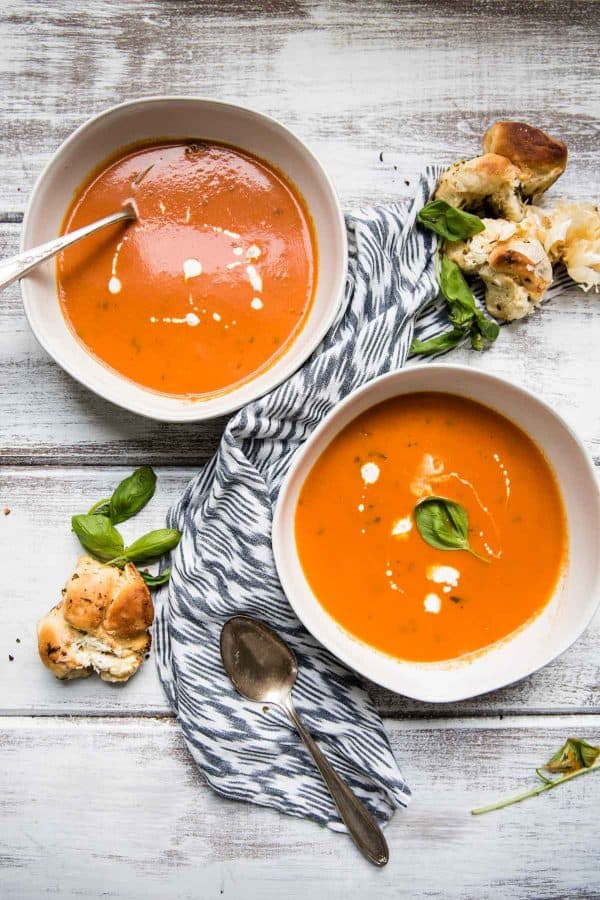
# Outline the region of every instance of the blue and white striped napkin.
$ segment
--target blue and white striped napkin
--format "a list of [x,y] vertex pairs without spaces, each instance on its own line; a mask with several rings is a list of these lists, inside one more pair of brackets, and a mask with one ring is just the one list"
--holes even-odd
[[395,808],[406,806],[411,793],[395,762],[379,715],[357,676],[337,662],[300,624],[281,589],[271,548],[272,512],[279,488],[296,450],[337,402],[365,382],[404,365],[419,315],[418,336],[424,339],[449,328],[443,303],[435,302],[438,291],[433,262],[436,238],[415,225],[416,214],[429,198],[442,168],[429,166],[420,179],[413,201],[361,210],[347,217],[350,256],[345,298],[337,320],[304,367],[283,384],[235,414],[228,423],[217,454],[190,483],[169,516],[169,525],[183,531],[182,541],[172,556],[170,585],[157,595],[155,639],[159,674],[169,700],[179,719],[189,750],[209,784],[225,797],[249,801],[344,830],[327,790],[284,712],[247,702],[237,694],[223,668],[219,648],[220,629],[228,617],[240,613],[262,617],[292,646],[299,660],[299,675],[293,697],[298,710],[336,768],[381,823],[387,822]]

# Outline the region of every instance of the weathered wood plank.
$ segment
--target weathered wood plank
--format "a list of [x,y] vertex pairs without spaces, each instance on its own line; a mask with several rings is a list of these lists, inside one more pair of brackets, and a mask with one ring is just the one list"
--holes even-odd
[[171,721],[75,720],[2,720],[0,726],[3,765],[0,771],[0,842],[1,846],[0,891],[4,900],[52,896],[94,898],[101,896],[134,900],[163,897],[246,900],[313,896],[361,900],[365,897],[492,898],[550,898],[599,897],[600,889],[596,830],[581,823],[593,820],[598,776],[591,775],[537,799],[476,819],[468,809],[536,783],[534,767],[548,759],[570,733],[598,742],[600,717],[531,719],[526,732],[520,719],[482,725],[479,721],[388,724],[395,753],[415,793],[409,810],[397,814],[386,832],[392,855],[388,867],[378,872],[361,859],[347,837],[309,823],[218,798],[203,783],[187,753],[176,725]]
[[[151,660],[127,686],[109,686],[94,678],[66,684],[57,681],[38,662],[34,623],[60,598],[60,590],[81,548],[70,530],[70,515],[86,510],[96,500],[106,495],[128,470],[86,467],[46,469],[39,467],[0,470],[0,511],[5,505],[12,510],[9,516],[0,515],[0,561],[6,601],[0,605],[0,714],[80,714],[167,715],[168,708]],[[375,687],[373,691],[380,709],[388,716],[405,717],[514,714],[573,711],[600,713],[600,618],[596,619],[585,635],[557,661],[519,684],[473,700],[442,707],[417,703]],[[137,518],[121,527],[129,538],[162,524],[169,504],[175,500],[194,470],[188,469],[160,469],[156,496]]]
[[[95,396],[60,369],[36,343],[24,315],[17,285],[2,294],[3,315],[0,320],[0,460],[6,464],[71,464],[84,465],[151,461],[169,465],[199,464],[213,454],[226,420],[186,425],[172,425],[153,422],[126,412]],[[561,412],[581,435],[593,455],[600,459],[600,411],[595,384],[600,373],[597,350],[597,329],[600,322],[600,299],[574,288],[534,317],[504,329],[494,348],[481,355],[467,349],[456,351],[446,360],[478,367],[505,377],[536,392]],[[16,251],[18,225],[0,225],[0,256]]]
[[[3,4],[0,23],[4,41],[0,72],[7,100],[0,111],[0,126],[6,141],[0,173],[0,209],[20,211],[35,177],[55,147],[88,116],[131,95],[169,93],[203,94],[243,102],[281,118],[311,144],[328,168],[345,202],[384,199],[394,190],[405,191],[404,178],[412,178],[424,160],[447,161],[475,151],[486,123],[517,114],[561,133],[571,146],[573,164],[563,183],[565,191],[583,196],[596,177],[597,107],[592,85],[597,82],[593,12],[586,3],[483,3],[473,0],[452,3],[381,0],[374,2],[241,2],[201,3],[130,0],[126,3],[95,2],[92,13],[75,8],[69,0],[56,0],[48,7],[26,0]],[[398,169],[379,159],[382,149],[399,153]]]

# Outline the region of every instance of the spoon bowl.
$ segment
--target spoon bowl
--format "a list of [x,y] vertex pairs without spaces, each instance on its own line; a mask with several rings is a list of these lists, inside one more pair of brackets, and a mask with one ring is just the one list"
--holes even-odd
[[226,669],[237,691],[247,699],[257,702],[269,702],[283,704],[293,688],[296,680],[298,669],[297,661],[294,653],[270,627],[255,619],[244,616],[238,616],[229,620],[222,629],[220,645],[222,658]]
[[297,660],[292,650],[272,629],[260,620],[245,616],[236,616],[226,622],[221,632],[220,647],[224,666],[238,692],[247,699],[256,702],[268,702],[285,710],[295,725],[307,749],[311,755],[354,842],[366,858],[376,866],[384,866],[389,858],[387,843],[375,819],[333,768],[316,743],[295,710],[291,696],[298,672]]

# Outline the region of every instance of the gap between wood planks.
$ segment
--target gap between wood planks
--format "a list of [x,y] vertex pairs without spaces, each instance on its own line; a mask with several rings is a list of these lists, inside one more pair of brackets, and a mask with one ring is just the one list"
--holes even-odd
[[[464,724],[485,721],[485,727],[517,727],[516,721],[521,722],[525,719],[554,719],[566,721],[575,717],[583,717],[587,720],[600,716],[600,706],[589,707],[512,709],[504,711],[493,708],[475,711],[463,710],[441,710],[438,715],[429,708],[420,711],[413,708],[407,711],[387,712],[379,712],[383,721],[392,723],[405,722],[413,728],[420,723],[443,727],[450,724],[454,727],[468,727]],[[71,710],[67,712],[51,708],[37,712],[22,708],[4,709],[0,707],[0,728],[3,720],[25,719],[30,720],[122,720],[129,719],[167,721],[176,721],[176,715],[170,711],[136,708],[125,710]],[[533,727],[530,721],[527,727]]]

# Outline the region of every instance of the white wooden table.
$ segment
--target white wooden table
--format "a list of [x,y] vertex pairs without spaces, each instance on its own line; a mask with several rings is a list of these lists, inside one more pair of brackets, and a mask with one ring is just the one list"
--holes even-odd
[[[151,462],[159,473],[158,498],[143,516],[154,527],[190,476],[216,447],[223,423],[172,427],[129,416],[88,393],[58,368],[37,345],[24,319],[18,287],[0,300],[0,506],[12,509],[0,522],[0,894],[2,898],[76,897],[161,898],[327,898],[468,897],[600,897],[597,815],[600,781],[592,777],[488,817],[472,818],[469,808],[533,781],[532,771],[572,734],[600,743],[600,621],[554,664],[515,686],[463,703],[433,708],[374,689],[399,761],[414,790],[413,804],[390,825],[391,863],[380,872],[362,862],[347,839],[311,824],[215,797],[193,767],[150,662],[126,687],[110,687],[94,679],[64,686],[38,664],[34,623],[56,599],[78,547],[69,532],[69,516],[90,504],[136,464]],[[599,75],[599,6],[582,2],[339,2],[231,0],[209,3],[160,0],[103,0],[96,2],[5,0],[0,6],[1,132],[0,253],[16,251],[25,203],[35,177],[53,149],[86,117],[120,100],[143,94],[194,93],[241,101],[284,120],[316,151],[335,181],[344,206],[406,196],[421,164],[475,154],[485,125],[498,118],[523,117],[568,141],[571,165],[555,193],[598,199]],[[507,377],[540,393],[578,430],[600,466],[599,340],[600,299],[574,290],[531,320],[503,330],[496,346],[484,355],[457,351],[452,359]]]

